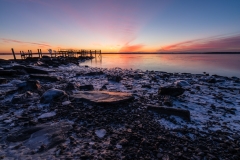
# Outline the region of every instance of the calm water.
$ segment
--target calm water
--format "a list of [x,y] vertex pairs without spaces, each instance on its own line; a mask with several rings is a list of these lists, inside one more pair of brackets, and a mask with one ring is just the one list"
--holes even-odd
[[201,73],[206,72],[212,74],[216,74],[224,76],[235,76],[240,77],[240,55],[234,54],[227,54],[229,55],[223,54],[103,54],[102,59],[98,58],[91,61],[88,61],[80,65],[88,65],[94,67],[110,68],[117,67],[128,69],[133,68],[131,69],[151,70],[171,72],[190,73]]
[[[240,77],[240,55],[234,54],[102,54],[102,58],[98,58],[83,63],[80,65],[88,65],[94,67],[111,68],[118,67],[128,69],[133,68],[131,69],[151,70],[171,72],[190,73],[201,73],[206,72],[212,74],[216,74],[224,76],[235,76]],[[0,59],[12,59],[12,55],[0,55]],[[20,58],[19,54],[16,58]]]

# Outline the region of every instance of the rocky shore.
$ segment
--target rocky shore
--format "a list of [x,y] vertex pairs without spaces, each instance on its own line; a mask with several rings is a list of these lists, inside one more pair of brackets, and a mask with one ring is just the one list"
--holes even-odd
[[0,60],[0,159],[103,159],[150,159],[159,159],[166,160],[177,159],[202,160],[213,159],[240,160],[240,79],[236,77],[224,77],[219,75],[180,73],[169,73],[161,71],[149,71],[115,68],[110,69],[102,68],[95,68],[81,65],[82,61],[91,59],[91,57],[79,58],[51,58],[46,56],[41,59],[34,58],[15,62],[8,60]]

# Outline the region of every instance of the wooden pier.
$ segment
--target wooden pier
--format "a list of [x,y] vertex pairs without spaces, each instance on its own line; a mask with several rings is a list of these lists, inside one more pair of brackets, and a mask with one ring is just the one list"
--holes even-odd
[[[48,49],[48,51],[50,55],[50,57],[68,57],[95,57],[95,59],[98,55],[98,57],[102,57],[101,50],[87,50],[83,49],[79,50],[67,49],[61,49],[57,51],[50,49]],[[32,50],[28,50],[27,54],[26,52],[25,54],[24,51],[20,51],[21,59],[26,59],[27,57],[31,57],[32,59],[33,55]],[[43,57],[43,53],[42,53],[41,49],[38,49],[36,54],[38,54],[38,58],[42,58]],[[11,49],[15,60],[16,60],[16,58],[15,53],[13,48]]]
[[65,57],[88,57],[86,56],[92,57],[101,56],[101,50],[86,50],[82,49],[80,50],[62,49],[58,51],[54,51],[54,53],[50,52],[52,53],[50,53],[52,58],[53,55],[53,53],[56,58],[58,54],[59,55]]

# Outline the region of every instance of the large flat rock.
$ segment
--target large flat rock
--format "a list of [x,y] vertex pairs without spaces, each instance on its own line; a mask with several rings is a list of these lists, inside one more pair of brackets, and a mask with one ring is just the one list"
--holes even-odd
[[66,140],[66,135],[68,131],[72,129],[72,124],[71,124],[67,122],[60,122],[56,123],[49,123],[41,125],[36,125],[38,126],[32,127],[24,128],[8,134],[6,138],[7,141],[15,143],[16,142],[22,142],[22,145],[30,149],[41,149],[41,146],[43,145],[46,147],[42,148],[42,151],[45,151],[54,147],[60,144]]
[[74,100],[79,101],[84,101],[92,103],[101,104],[115,104],[123,102],[126,102],[132,100],[134,98],[132,94],[128,93],[117,92],[99,91],[79,91],[78,93],[73,95],[71,98],[74,98]]
[[147,105],[147,109],[153,111],[157,112],[161,114],[165,114],[178,116],[188,121],[192,120],[191,119],[190,116],[190,112],[191,111],[178,108],[166,107],[161,106]]

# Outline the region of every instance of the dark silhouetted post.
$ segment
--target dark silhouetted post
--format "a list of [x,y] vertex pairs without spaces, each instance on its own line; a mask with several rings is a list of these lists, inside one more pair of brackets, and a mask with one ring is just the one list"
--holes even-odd
[[39,49],[41,56],[42,58],[42,54],[41,49]]
[[15,62],[16,60],[16,58],[13,47],[11,50],[12,50],[12,52]]

